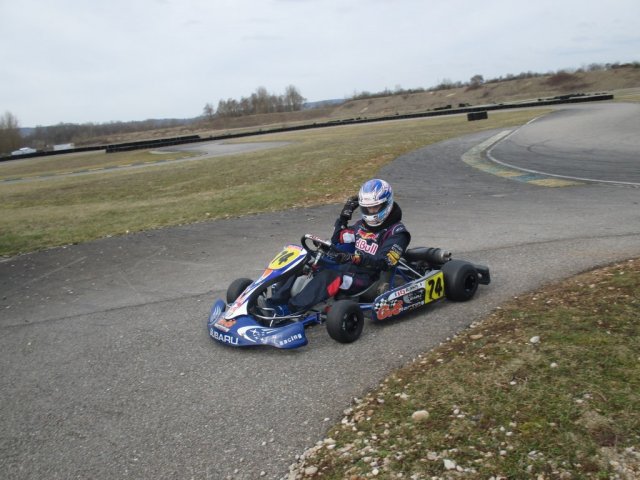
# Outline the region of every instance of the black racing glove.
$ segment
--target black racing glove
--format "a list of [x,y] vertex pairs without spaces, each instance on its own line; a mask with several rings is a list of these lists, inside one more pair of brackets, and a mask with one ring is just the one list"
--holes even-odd
[[337,263],[349,263],[351,260],[352,254],[345,252],[338,252],[334,254],[334,257]]
[[354,210],[359,207],[358,197],[357,195],[348,198],[340,214],[340,219],[342,223],[347,224],[349,220],[351,220]]
[[333,255],[337,263],[353,263],[357,265],[361,263],[362,256],[357,253],[353,254],[345,252],[338,252]]

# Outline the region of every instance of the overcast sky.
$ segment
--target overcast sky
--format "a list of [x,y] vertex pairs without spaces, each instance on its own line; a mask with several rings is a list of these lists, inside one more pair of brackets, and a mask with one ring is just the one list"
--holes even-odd
[[487,79],[526,71],[543,72],[600,63],[640,61],[640,0],[512,0],[107,0],[0,0],[0,115],[9,110],[23,127],[53,124],[142,120],[150,118],[189,118],[201,115],[206,102],[216,106],[220,99],[247,97],[262,85],[271,93],[282,94],[288,85],[294,85],[308,101],[350,97],[355,92],[401,88],[432,87],[445,80],[467,81],[477,73]]

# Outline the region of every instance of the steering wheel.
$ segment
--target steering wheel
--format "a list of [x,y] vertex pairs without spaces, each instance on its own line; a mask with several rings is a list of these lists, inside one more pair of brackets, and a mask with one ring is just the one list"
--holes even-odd
[[309,252],[315,252],[320,251],[324,253],[328,253],[332,248],[332,244],[329,242],[321,238],[314,235],[309,234],[305,234],[301,239],[302,246]]

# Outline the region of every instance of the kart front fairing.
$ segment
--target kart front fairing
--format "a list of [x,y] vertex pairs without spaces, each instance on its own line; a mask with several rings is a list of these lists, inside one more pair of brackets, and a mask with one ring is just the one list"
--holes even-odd
[[268,345],[285,349],[291,349],[303,346],[308,343],[304,330],[305,325],[312,323],[317,323],[317,314],[311,314],[301,321],[296,321],[281,326],[267,327],[258,322],[249,311],[249,306],[255,303],[255,299],[269,286],[295,272],[307,258],[308,252],[302,247],[298,245],[287,245],[270,263],[261,276],[246,288],[233,304],[228,305],[222,300],[218,300],[213,304],[207,324],[210,336],[219,342],[233,346],[249,346]]
[[295,322],[287,325],[275,327],[266,327],[260,324],[251,315],[239,315],[227,320],[225,313],[226,303],[222,300],[218,300],[213,305],[208,322],[209,335],[218,342],[237,347],[247,346],[270,345],[278,348],[289,349],[297,348],[305,345],[309,342],[304,334],[304,322]]

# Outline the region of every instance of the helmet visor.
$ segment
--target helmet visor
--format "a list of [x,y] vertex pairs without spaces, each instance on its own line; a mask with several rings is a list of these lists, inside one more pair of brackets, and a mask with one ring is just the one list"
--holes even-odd
[[371,215],[375,215],[382,211],[387,207],[388,201],[384,202],[377,205],[369,206],[365,206],[361,205],[360,207],[362,214],[370,216]]

